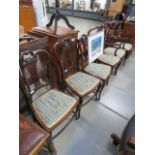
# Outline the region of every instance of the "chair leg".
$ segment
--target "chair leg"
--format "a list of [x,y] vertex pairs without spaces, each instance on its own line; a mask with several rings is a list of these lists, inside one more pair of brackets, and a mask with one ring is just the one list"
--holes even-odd
[[123,67],[125,65],[126,59],[126,55],[123,59]]
[[47,147],[51,155],[57,155],[57,152],[52,139],[52,134],[50,134],[50,135],[46,142],[47,143]]
[[105,82],[103,82],[99,84],[96,94],[96,98],[95,99],[96,101],[100,100],[100,96],[105,85]]
[[116,67],[114,73],[114,75],[117,75],[117,72],[120,65],[120,62]]
[[80,118],[81,108],[83,101],[83,97],[79,97],[79,105],[77,107],[75,114],[75,119],[78,120]]
[[106,85],[108,85],[110,77],[111,76],[109,76],[106,81]]

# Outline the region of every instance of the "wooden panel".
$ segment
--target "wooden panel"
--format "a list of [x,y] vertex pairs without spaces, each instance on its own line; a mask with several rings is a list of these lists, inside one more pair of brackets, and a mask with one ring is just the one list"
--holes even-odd
[[112,2],[112,0],[111,1],[111,2],[109,10],[109,14],[107,15],[111,16],[115,16],[117,12],[121,12],[125,3],[125,0],[116,0],[116,2]]
[[24,26],[24,30],[25,32],[30,31],[35,25],[36,27],[36,22],[35,15],[33,7],[33,5],[29,4],[20,4],[19,7],[19,24],[23,26]]

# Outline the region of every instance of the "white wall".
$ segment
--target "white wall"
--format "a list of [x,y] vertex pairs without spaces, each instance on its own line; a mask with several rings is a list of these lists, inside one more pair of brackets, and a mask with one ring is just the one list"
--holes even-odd
[[46,11],[45,0],[32,0],[33,2],[33,3],[35,14],[37,21],[37,26],[45,26],[48,22]]

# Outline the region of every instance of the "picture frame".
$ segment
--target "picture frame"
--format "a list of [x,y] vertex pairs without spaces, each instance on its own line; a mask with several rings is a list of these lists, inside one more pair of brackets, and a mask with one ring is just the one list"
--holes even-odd
[[88,62],[91,63],[95,60],[101,55],[103,54],[104,44],[104,31],[99,31],[101,32],[97,32],[97,33],[90,36],[88,36]]

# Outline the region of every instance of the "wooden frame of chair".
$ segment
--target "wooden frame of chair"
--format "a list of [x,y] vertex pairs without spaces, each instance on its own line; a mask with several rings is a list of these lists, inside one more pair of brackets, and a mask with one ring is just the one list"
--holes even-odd
[[[96,62],[98,63],[102,63],[108,65],[112,67],[112,73],[113,71],[116,76],[119,67],[121,63],[122,58],[121,60],[120,58],[120,61],[119,61],[113,65],[104,61],[98,60],[97,58]],[[89,30],[87,33],[88,37],[90,35],[92,35],[98,32],[103,30],[104,26],[102,25],[98,26],[97,26]],[[116,54],[117,50],[117,47],[115,51],[114,58],[116,56],[117,58]],[[105,37],[106,35],[106,29],[105,31]],[[111,46],[113,45],[112,43]]]
[[[48,50],[48,37],[44,37],[46,38],[37,39],[33,41],[23,45],[19,47],[20,53],[20,71],[22,75],[23,80],[25,84],[25,90],[26,90],[29,101],[30,106],[33,113],[35,117],[38,122],[46,131],[50,133],[50,137],[47,141],[47,145],[50,152],[56,152],[52,141],[52,130],[55,128],[69,116],[73,111],[76,117],[76,113],[79,102],[76,99],[69,95],[56,89],[51,89],[52,87],[51,78],[50,80],[51,74],[51,62],[49,54],[47,48]],[[50,86],[50,90],[36,98],[34,101],[33,98],[32,98],[35,92],[45,86],[45,85],[49,85]],[[57,110],[61,110],[60,115],[58,112],[58,116],[56,116],[57,112]],[[62,107],[65,106],[67,107]]]
[[[80,114],[81,108],[83,102],[83,98],[92,92],[94,92],[97,100],[99,99],[99,94],[101,90],[101,82],[100,80],[85,73],[79,72],[78,69],[77,64],[78,66],[78,40],[75,38],[71,38],[73,39],[69,39],[62,41],[57,42],[54,46],[54,53],[57,60],[58,61],[61,72],[63,84],[66,88],[66,89],[68,88],[75,94],[79,97],[79,103],[78,111],[76,119],[80,118]],[[81,88],[84,83],[82,84],[81,84],[83,79],[79,80],[79,75],[81,75],[87,78],[88,77],[95,81],[95,83],[91,83],[91,87],[85,90],[80,92],[79,89],[81,89]],[[73,82],[74,81],[78,82],[74,85],[74,84]],[[70,79],[74,78],[75,79],[72,81],[70,80]],[[78,84],[80,83],[81,85]],[[88,81],[89,83],[89,80]]]
[[[95,69],[91,71],[88,71],[84,68],[89,67],[91,66],[88,63],[88,44],[87,35],[83,34],[79,39],[78,42],[79,48],[78,46],[79,50],[79,57],[78,55],[79,59],[78,57],[79,61],[78,59],[79,64],[78,65],[82,70],[88,74],[89,74],[96,77],[97,78],[99,78],[102,82],[102,88],[100,93],[100,95],[106,83],[107,85],[109,80],[109,79],[112,72],[112,68],[110,66],[102,64],[98,64],[98,66],[97,66],[93,63],[91,64],[96,66],[94,67],[96,67],[100,70],[101,67],[109,68],[109,70],[108,74],[104,75],[107,77],[103,77],[103,73],[102,75],[100,74],[98,74],[98,73]],[[105,69],[101,70],[104,71],[104,70]]]
[[[131,40],[132,36],[131,35],[127,35],[123,34],[123,32],[122,28],[120,28],[116,25],[119,25],[119,22],[121,26],[122,22],[120,21],[121,22],[116,21],[118,22],[109,22],[105,23],[105,26],[104,26],[106,30],[106,38],[105,43],[106,43],[105,45],[106,47],[110,45],[111,43],[112,45],[113,46],[117,48],[121,48],[126,50],[126,54],[125,56],[124,63],[124,65],[127,58],[128,58],[131,53],[132,49],[131,47],[131,50],[127,50],[125,48],[125,43],[127,43],[131,44]],[[116,42],[120,42],[119,44]]]

